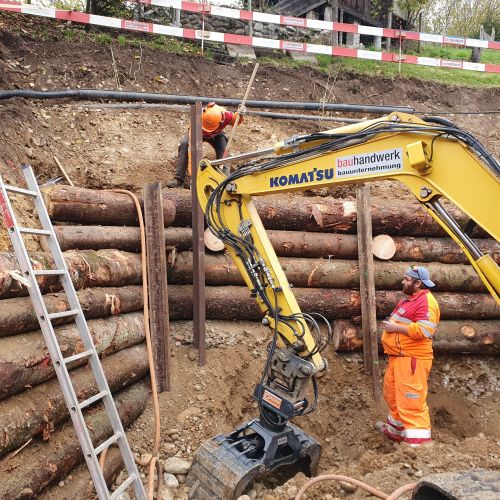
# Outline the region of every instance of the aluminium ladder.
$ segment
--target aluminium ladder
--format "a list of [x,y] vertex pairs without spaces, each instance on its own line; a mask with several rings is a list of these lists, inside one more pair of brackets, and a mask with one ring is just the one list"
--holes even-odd
[[[22,275],[28,285],[28,290],[57,376],[77,435],[99,499],[116,499],[132,484],[137,500],[146,500],[145,491],[121,421],[113,399],[70,276],[66,265],[32,168],[23,164],[22,171],[27,183],[28,189],[6,185],[0,175],[0,210],[3,214]],[[113,443],[117,443],[129,476],[111,495],[99,465],[98,455]],[[113,435],[98,446],[94,447],[81,410],[99,400],[102,400],[113,430]],[[69,363],[82,359],[87,359],[99,388],[97,394],[81,402],[77,398],[67,367]],[[64,358],[62,354],[51,320],[64,317],[73,317],[78,332],[84,346],[83,352]],[[37,276],[59,276],[70,307],[67,311],[52,313],[48,312],[36,279]],[[34,270],[31,263],[23,238],[23,234],[46,236],[56,269],[47,270]],[[42,229],[19,227],[9,197],[9,192],[25,196],[33,200]]]

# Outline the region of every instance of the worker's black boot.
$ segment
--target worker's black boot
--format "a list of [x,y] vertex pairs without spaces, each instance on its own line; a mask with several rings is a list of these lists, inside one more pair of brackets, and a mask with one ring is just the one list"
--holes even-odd
[[184,185],[184,181],[174,178],[174,179],[166,183],[166,187],[171,188],[182,188]]

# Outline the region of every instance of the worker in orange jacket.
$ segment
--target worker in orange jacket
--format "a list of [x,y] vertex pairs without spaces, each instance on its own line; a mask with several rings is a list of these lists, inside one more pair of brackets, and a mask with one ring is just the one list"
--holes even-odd
[[[240,125],[243,121],[243,117],[236,113],[231,112],[211,101],[202,111],[202,127],[203,141],[208,143],[213,147],[217,159],[222,159],[228,140],[227,136],[223,132],[226,126],[230,124],[234,126],[236,122]],[[189,152],[190,147],[189,142],[189,130],[182,139],[178,149],[178,157],[174,179],[166,184],[167,187],[180,187],[184,186],[186,175],[190,171],[189,164],[190,157]]]
[[428,388],[427,382],[433,359],[432,341],[440,318],[439,305],[429,289],[435,286],[426,268],[421,266],[412,266],[406,270],[402,283],[406,298],[400,301],[390,316],[383,324],[382,345],[389,358],[384,380],[384,398],[390,409],[386,422],[379,422],[375,424],[376,429],[388,438],[397,442],[405,442],[414,447],[431,441],[431,427],[429,411],[426,401]]

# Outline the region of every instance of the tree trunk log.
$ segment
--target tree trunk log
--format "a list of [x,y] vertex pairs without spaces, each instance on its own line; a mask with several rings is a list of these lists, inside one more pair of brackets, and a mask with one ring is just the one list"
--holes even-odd
[[[62,500],[85,499],[92,499],[96,498],[95,491],[87,466],[84,464],[79,466],[74,470],[70,470],[72,478],[65,483],[62,487],[58,485],[51,485],[48,489],[38,496],[39,500]],[[123,459],[118,448],[113,447],[108,449],[106,456],[103,473],[106,482],[109,488],[124,467]]]
[[[69,417],[67,407],[57,378],[0,402],[0,448],[0,456],[20,446],[30,438],[42,433],[44,441],[49,439],[55,425]],[[144,343],[119,352],[104,358],[102,364],[107,380],[112,392],[118,391],[142,378],[148,371],[147,351]],[[99,390],[91,369],[88,365],[72,372],[71,377],[78,400],[82,401],[96,394]]]
[[[299,231],[268,230],[268,236],[278,256],[287,257],[300,257],[315,258],[332,257],[338,259],[357,259],[357,240],[356,235],[319,233]],[[140,242],[139,229],[134,227],[94,226],[54,226],[56,235],[62,251],[74,249],[85,250],[115,249],[140,253]],[[392,238],[396,246],[396,252],[391,260],[396,261],[429,262],[439,262],[451,264],[460,264],[469,262],[465,255],[455,242],[449,238],[419,237],[421,238],[396,236]],[[178,252],[192,248],[192,228],[170,227],[164,229],[166,247],[175,247]],[[483,253],[489,253],[495,261],[500,264],[500,244],[492,239],[474,239],[475,243]],[[45,238],[41,238],[42,249],[46,250]]]
[[[462,353],[487,354],[500,354],[500,321],[496,320],[472,321],[465,320],[461,321],[451,320],[440,321],[433,342],[433,348],[436,353]],[[333,324],[334,337],[338,345],[336,351],[348,351],[361,350],[363,345],[361,326],[347,320],[335,320]],[[380,342],[382,329],[381,322],[377,322]]]
[[[124,193],[102,190],[97,190],[61,185],[53,185],[43,189],[43,197],[51,220],[89,224],[94,224],[120,226],[127,225],[138,225],[137,211],[132,197]],[[168,200],[163,200],[164,223],[165,227],[170,226],[175,218],[175,204]],[[142,207],[143,205],[142,197],[138,196]]]
[[[127,287],[94,288],[77,291],[77,293],[82,309],[87,320],[143,310],[143,297],[142,286],[129,286]],[[0,301],[0,337],[14,335],[38,329],[39,322],[29,297],[18,297]],[[65,292],[44,295],[44,301],[49,313],[64,311],[70,309]],[[52,321],[54,327],[73,322],[73,318],[59,318]]]
[[[350,318],[360,315],[359,292],[350,290],[340,289],[298,288],[293,290],[302,311],[307,312],[318,312],[330,320],[341,318]],[[254,299],[250,298],[250,292],[247,287],[229,286],[222,287],[206,287],[206,313],[207,319],[238,319],[259,320],[264,316]],[[434,293],[441,309],[441,318],[446,319],[500,319],[500,308],[490,294],[451,293]],[[192,285],[170,285],[169,290],[169,308],[171,320],[192,319]],[[388,316],[403,296],[402,292],[390,291],[376,291],[377,305],[377,317],[382,318]]]
[[[22,391],[27,387],[33,386],[55,377],[53,365],[41,331],[0,338],[0,399]],[[88,321],[89,330],[98,353],[104,356],[139,343],[144,339],[144,321],[142,313],[130,313],[125,315]],[[56,333],[63,356],[67,357],[86,350],[74,324],[57,328]],[[86,364],[84,359],[68,364],[69,369]]]
[[[92,249],[90,250],[113,249],[132,252],[141,252],[140,235],[140,229],[136,227],[96,226],[54,226],[57,239],[62,251],[76,249],[81,250]],[[189,228],[170,227],[164,229],[165,241],[167,248],[175,247],[179,251],[188,249],[192,247],[192,230]],[[41,238],[40,242],[43,250],[48,252],[48,246],[45,239]]]
[[[329,288],[342,288],[359,289],[359,266],[357,261],[347,260],[338,260],[295,258],[288,258],[279,259],[288,280],[296,287]],[[440,291],[451,292],[461,291],[474,292],[487,292],[486,288],[472,266],[440,264],[431,263],[426,265],[433,280],[438,286]],[[239,285],[244,285],[244,281],[234,262],[227,254],[223,255],[205,254],[205,274],[206,284],[210,286]],[[403,262],[377,261],[375,265],[375,285],[377,289],[390,290],[398,290],[402,288],[401,281],[408,264]],[[176,255],[173,268],[169,268],[169,282],[173,284],[192,284],[193,253],[189,252],[183,252]]]
[[[63,478],[74,467],[83,461],[83,456],[80,445],[71,424],[67,424],[62,430],[54,434],[50,440],[45,442],[36,440],[15,456],[0,463],[0,499],[7,499],[37,497],[40,492],[50,484]],[[149,397],[148,382],[141,381],[122,391],[115,398],[118,411],[124,427],[128,426],[143,412]],[[95,447],[111,435],[112,429],[105,411],[100,406],[95,410],[87,412],[86,421]]]
[[[123,252],[115,250],[86,250],[82,251],[66,251],[63,256],[75,288],[80,289],[90,287],[117,286],[135,285],[142,284],[141,256],[135,253]],[[11,275],[11,271],[20,272],[14,252],[1,252],[0,257],[0,299],[18,296],[28,295],[27,288]],[[59,277],[51,276],[39,276],[37,280],[42,293],[56,292],[62,289]],[[30,255],[33,269],[54,269],[53,259],[50,254],[40,253]]]
[[[254,196],[255,205],[264,225],[267,229],[301,231],[324,232],[356,233],[357,226],[356,205],[355,201],[326,198],[322,199],[290,195]],[[388,201],[384,199],[372,198],[372,214],[373,234],[409,235],[418,236],[442,236],[447,234],[417,202],[397,200]],[[190,192],[185,193],[181,190],[169,190],[164,192],[164,199],[172,200],[176,207],[176,215],[173,226],[190,226],[191,214]],[[468,220],[456,209],[452,208],[448,211],[462,225]],[[487,237],[485,232],[477,228],[473,234],[477,237]]]

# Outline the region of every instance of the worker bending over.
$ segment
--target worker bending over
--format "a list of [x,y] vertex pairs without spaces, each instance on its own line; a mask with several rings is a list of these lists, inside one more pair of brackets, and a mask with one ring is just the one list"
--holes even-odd
[[[243,123],[243,116],[239,116],[238,112],[233,113],[218,105],[214,102],[210,102],[203,110],[202,115],[202,125],[203,141],[208,143],[213,147],[217,159],[223,158],[228,140],[227,136],[223,132],[226,126],[231,124],[233,127],[238,119],[237,125]],[[178,156],[175,175],[174,179],[166,184],[167,187],[183,187],[188,172],[190,175],[189,134],[189,130],[182,139],[178,149]]]
[[390,411],[386,422],[377,422],[374,427],[389,439],[399,442],[404,441],[414,447],[431,441],[431,427],[429,411],[426,400],[428,389],[427,381],[432,364],[433,356],[432,340],[440,317],[439,305],[429,289],[435,286],[426,268],[421,266],[412,266],[406,270],[402,283],[404,292],[407,297],[399,302],[387,321],[383,322],[382,345],[389,358],[384,380],[384,398],[388,405]]

